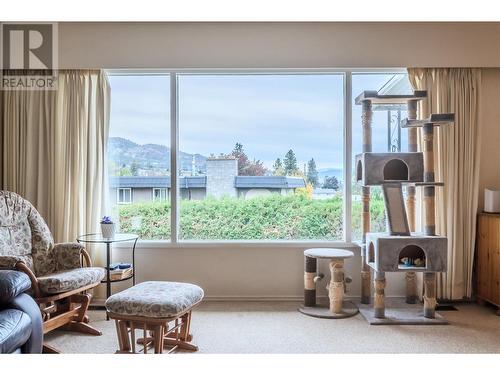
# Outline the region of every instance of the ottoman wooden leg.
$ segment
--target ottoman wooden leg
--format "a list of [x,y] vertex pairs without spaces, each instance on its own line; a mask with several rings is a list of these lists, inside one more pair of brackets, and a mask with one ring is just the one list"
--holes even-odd
[[180,339],[183,341],[187,341],[185,342],[191,341],[192,336],[191,339],[189,338],[190,334],[189,335],[190,327],[191,315],[191,311],[189,311],[189,312],[182,316],[181,319],[182,323]]
[[163,352],[163,342],[164,330],[164,326],[160,324],[161,325],[156,326],[154,330],[154,353],[157,354],[162,354]]
[[121,320],[116,319],[115,321],[118,339],[119,347],[119,351],[116,352],[118,353],[130,353],[131,348],[130,343],[128,330],[126,322]]

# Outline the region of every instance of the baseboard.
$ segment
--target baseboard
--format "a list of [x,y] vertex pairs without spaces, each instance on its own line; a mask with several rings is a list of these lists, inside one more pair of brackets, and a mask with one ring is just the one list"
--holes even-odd
[[[303,300],[303,296],[204,296],[203,301],[208,302],[299,302]],[[104,298],[93,298],[90,306],[104,306],[105,300]],[[327,298],[327,296],[318,296],[318,298],[324,297]]]
[[[299,302],[303,301],[303,295],[289,296],[237,296],[225,295],[221,296],[211,295],[206,295],[203,301],[210,302]],[[469,299],[463,299],[459,300],[439,300],[439,303],[445,304],[456,303],[473,303],[476,301]],[[91,302],[91,306],[101,307],[104,306],[105,298],[94,297]],[[401,298],[406,297],[403,295],[387,295],[386,298]],[[352,298],[359,299],[360,295],[346,295],[345,298]],[[328,295],[318,295],[317,298],[324,299],[328,298]]]
[[[222,296],[212,295],[213,296],[207,295],[203,298],[205,302],[299,302],[303,301],[303,295],[289,296],[236,296],[226,295]],[[90,306],[104,306],[105,298],[93,298]],[[345,298],[359,298],[359,295],[346,295]],[[317,298],[328,298],[328,295],[318,295]],[[390,295],[389,297],[405,297],[398,295]]]

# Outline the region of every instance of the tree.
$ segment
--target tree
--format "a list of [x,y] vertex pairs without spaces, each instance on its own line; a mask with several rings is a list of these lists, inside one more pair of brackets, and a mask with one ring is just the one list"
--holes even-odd
[[252,176],[262,176],[266,175],[267,171],[263,164],[264,163],[259,160],[255,160],[255,158],[247,167],[244,172],[245,174],[243,175]]
[[260,160],[256,160],[250,161],[244,150],[242,143],[237,142],[233,150],[230,155],[236,158],[238,162],[238,175],[243,176],[262,176],[266,174],[267,170],[263,164]]
[[295,154],[291,148],[285,155],[284,160],[284,169],[285,175],[294,175],[298,174],[299,170],[297,164],[297,160]]
[[238,162],[238,175],[247,175],[245,174],[247,167],[248,169],[249,162],[248,158],[244,151],[243,146],[241,143],[237,142],[233,150],[230,155],[236,158]]
[[323,183],[322,188],[332,189],[337,190],[339,190],[340,186],[339,185],[338,179],[334,176],[328,177],[330,176],[326,176]]
[[121,167],[116,175],[121,177],[126,176],[132,176],[132,174],[129,168],[127,167]]
[[284,176],[285,174],[282,162],[280,158],[277,158],[274,164],[273,165],[273,175],[278,176]]
[[313,187],[317,186],[319,182],[318,177],[318,173],[314,159],[313,158],[308,162],[307,167],[307,172],[306,176],[307,180]]
[[135,161],[131,163],[130,170],[132,176],[138,176],[138,171],[139,167],[137,163]]

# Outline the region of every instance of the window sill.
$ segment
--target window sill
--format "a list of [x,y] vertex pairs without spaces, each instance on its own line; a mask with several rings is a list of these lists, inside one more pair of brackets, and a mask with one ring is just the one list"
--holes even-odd
[[[342,241],[180,241],[175,243],[165,240],[139,240],[135,249],[185,249],[216,248],[220,249],[235,248],[239,249],[248,248],[296,248],[330,247],[350,249],[354,250],[361,249],[357,243],[350,243]],[[132,244],[123,242],[114,244],[113,245],[114,248],[130,248]]]

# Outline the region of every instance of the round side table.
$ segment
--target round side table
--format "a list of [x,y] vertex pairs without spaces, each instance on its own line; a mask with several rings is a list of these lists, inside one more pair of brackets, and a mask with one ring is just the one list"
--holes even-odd
[[[358,313],[358,309],[351,301],[344,301],[345,280],[344,275],[344,260],[354,256],[353,252],[344,249],[330,248],[312,248],[304,251],[305,261],[304,286],[304,304],[298,309],[301,313],[314,317],[336,319],[349,317]],[[331,279],[327,287],[329,300],[329,305],[318,304],[316,300],[316,283],[323,278],[317,272],[317,267],[318,259],[330,259],[329,267],[331,275]]]
[[[136,276],[135,261],[135,254],[136,246],[139,236],[135,234],[116,233],[114,237],[110,238],[104,237],[99,232],[94,234],[87,234],[77,237],[77,242],[79,243],[106,244],[106,278],[100,282],[106,284],[106,298],[110,297],[112,293],[111,287],[112,283],[122,282],[131,279],[133,280],[132,284],[135,285]],[[111,247],[113,243],[123,242],[127,242],[129,241],[133,241],[132,254],[132,274],[126,278],[115,280],[111,280],[110,275],[111,253]],[[109,316],[107,314],[107,320],[109,320]]]

